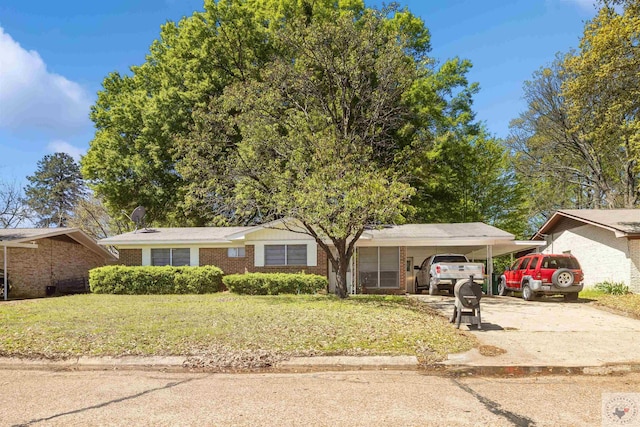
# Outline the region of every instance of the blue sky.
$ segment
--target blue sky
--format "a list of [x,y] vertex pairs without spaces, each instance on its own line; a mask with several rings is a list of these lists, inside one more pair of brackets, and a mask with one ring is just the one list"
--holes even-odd
[[[79,1],[1,0],[0,5],[0,182],[15,181],[23,185],[26,176],[35,172],[37,162],[45,155],[58,151],[68,152],[78,158],[87,150],[93,135],[93,126],[87,115],[105,76],[112,71],[127,72],[130,66],[142,63],[152,41],[158,36],[160,25],[168,20],[177,20],[202,8],[203,0],[113,0],[105,2]],[[424,20],[432,35],[432,56],[440,60],[456,57],[471,59],[474,66],[468,78],[480,84],[481,90],[475,99],[477,118],[485,122],[490,132],[500,137],[508,135],[508,122],[524,110],[522,85],[536,69],[552,61],[556,53],[577,47],[585,21],[593,17],[595,10],[591,0],[407,0],[399,2]],[[379,5],[378,1],[368,0],[367,5]]]

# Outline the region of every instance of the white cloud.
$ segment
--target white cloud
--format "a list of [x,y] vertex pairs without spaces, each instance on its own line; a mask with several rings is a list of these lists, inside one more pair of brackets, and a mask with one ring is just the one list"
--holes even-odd
[[575,4],[584,10],[590,12],[594,12],[597,10],[595,6],[596,1],[594,0],[562,0],[562,1]]
[[36,51],[27,51],[0,27],[0,128],[16,131],[31,129],[42,129],[65,133],[88,126],[88,115],[91,102],[85,90],[78,84],[69,80],[62,76],[48,71],[45,63]]
[[77,161],[79,161],[81,156],[85,154],[87,150],[71,145],[65,141],[59,140],[55,140],[48,144],[47,149],[54,153],[59,152],[65,153],[70,155]]

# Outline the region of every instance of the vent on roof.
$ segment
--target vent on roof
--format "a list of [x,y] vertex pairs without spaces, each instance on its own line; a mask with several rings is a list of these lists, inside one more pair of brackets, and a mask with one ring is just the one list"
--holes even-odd
[[158,232],[158,230],[147,228],[145,228],[139,231],[142,233],[154,233]]
[[369,224],[364,227],[367,230],[386,229],[390,229],[394,227],[396,225],[390,224]]

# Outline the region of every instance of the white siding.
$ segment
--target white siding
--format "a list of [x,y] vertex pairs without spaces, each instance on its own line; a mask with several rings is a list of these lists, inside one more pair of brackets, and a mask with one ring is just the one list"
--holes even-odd
[[149,247],[145,247],[143,248],[142,249],[142,266],[150,266],[151,264],[151,248]]
[[199,248],[195,247],[190,247],[190,266],[199,266]]
[[629,247],[631,262],[631,270],[630,274],[631,278],[631,282],[629,286],[634,293],[640,293],[640,239],[630,239],[629,242]]
[[265,266],[264,253],[265,252],[264,247],[264,243],[259,242],[255,242],[254,257],[254,265],[257,267],[261,267]]
[[293,232],[288,230],[274,229],[262,229],[251,233],[247,234],[246,240],[257,241],[278,241],[305,240],[309,240],[312,238],[306,234]]
[[558,254],[568,251],[577,258],[581,265],[585,276],[584,282],[586,286],[592,286],[603,281],[622,282],[630,286],[630,276],[631,266],[629,255],[628,240],[624,238],[616,238],[613,232],[602,228],[590,225],[585,225],[573,229],[549,235],[546,240],[551,243],[541,252]]

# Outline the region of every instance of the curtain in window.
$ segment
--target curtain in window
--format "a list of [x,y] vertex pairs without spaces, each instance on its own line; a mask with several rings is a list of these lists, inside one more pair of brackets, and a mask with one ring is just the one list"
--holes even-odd
[[181,248],[179,249],[172,249],[172,266],[190,266],[190,248]]
[[307,266],[307,245],[287,245],[287,265],[300,266]]
[[265,245],[265,266],[281,266],[285,265],[286,247],[285,245]]

